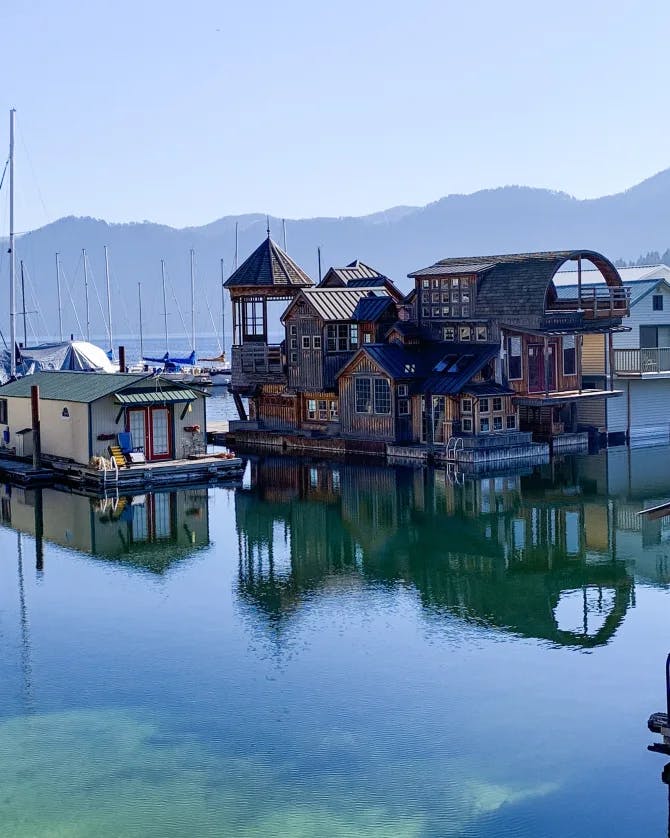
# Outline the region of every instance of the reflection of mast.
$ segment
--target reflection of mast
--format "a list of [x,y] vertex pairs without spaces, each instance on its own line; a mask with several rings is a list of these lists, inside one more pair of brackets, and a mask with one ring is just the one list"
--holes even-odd
[[32,672],[30,639],[25,594],[23,571],[22,535],[19,531],[18,536],[18,578],[21,634],[21,665],[23,676],[23,690],[26,702],[30,709],[34,709],[33,704],[32,683],[31,678]]

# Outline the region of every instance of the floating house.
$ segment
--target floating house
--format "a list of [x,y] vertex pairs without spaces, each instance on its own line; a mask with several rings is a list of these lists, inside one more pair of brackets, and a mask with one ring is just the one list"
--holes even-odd
[[[128,485],[185,479],[200,471],[207,475],[210,469],[229,468],[241,462],[201,457],[205,450],[204,435],[206,418],[205,393],[194,388],[187,388],[164,378],[145,374],[41,371],[0,387],[0,432],[3,452],[21,456],[31,456],[31,387],[39,386],[40,429],[42,458],[67,476],[96,484],[111,481]],[[118,454],[123,457],[120,469]]]
[[[446,259],[411,273],[415,288],[405,297],[389,279],[361,262],[329,270],[318,287],[268,238],[228,281],[237,326],[231,386],[235,395],[248,397],[249,411],[240,410],[241,421],[230,426],[236,440],[286,447],[367,452],[410,457],[432,457],[487,465],[513,457],[530,457],[587,446],[587,430],[579,425],[581,403],[602,403],[618,395],[612,375],[588,387],[582,377],[583,340],[594,335],[611,350],[613,335],[626,328],[621,323],[629,313],[629,294],[613,264],[599,253],[587,250]],[[274,346],[269,346],[266,300],[289,300],[281,318],[285,340]],[[573,292],[559,291],[554,279],[563,267],[575,263],[578,282]],[[581,285],[583,263],[594,265],[603,283],[596,289]],[[262,296],[253,302],[255,287],[262,287]]]
[[[634,443],[658,440],[667,442],[670,438],[670,287],[670,266],[660,265],[619,268],[623,284],[630,296],[630,316],[625,323],[630,329],[614,333],[611,353],[602,335],[593,334],[585,335],[582,369],[584,379],[590,386],[601,387],[611,376],[615,388],[624,394],[621,399],[594,402],[580,406],[579,419],[581,423],[592,427],[611,442],[628,440]],[[583,293],[588,294],[602,286],[602,279],[594,269],[583,273]],[[560,273],[561,285],[557,288],[560,296],[574,293],[575,272]]]

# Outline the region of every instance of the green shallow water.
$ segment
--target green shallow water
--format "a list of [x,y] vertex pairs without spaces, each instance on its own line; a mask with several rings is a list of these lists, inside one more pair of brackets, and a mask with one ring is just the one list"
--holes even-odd
[[588,836],[667,835],[668,791],[659,781],[664,759],[647,753],[646,717],[664,706],[664,666],[668,633],[670,520],[638,517],[639,509],[670,498],[670,448],[651,448],[568,459],[524,473],[454,484],[444,472],[267,457],[251,461],[241,487],[200,489],[99,501],[48,489],[39,494],[6,488],[0,495],[0,835],[5,836],[255,836]]

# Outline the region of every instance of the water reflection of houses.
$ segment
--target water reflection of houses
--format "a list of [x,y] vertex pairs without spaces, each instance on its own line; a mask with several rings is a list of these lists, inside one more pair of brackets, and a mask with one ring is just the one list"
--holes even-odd
[[47,541],[61,546],[108,559],[118,560],[161,573],[171,564],[209,543],[208,499],[207,488],[196,488],[172,492],[161,492],[101,499],[51,489],[31,490],[2,486],[1,522],[21,532],[34,536],[39,534]]
[[446,472],[375,465],[330,464],[269,457],[253,463],[251,489],[236,495],[237,524],[240,535],[240,591],[275,622],[290,614],[304,599],[341,585],[411,585],[429,612],[446,614],[558,643],[587,647],[607,642],[621,623],[633,595],[633,579],[624,562],[616,560],[614,521],[606,499],[585,497],[574,465],[541,467],[525,476],[500,477],[454,484]]

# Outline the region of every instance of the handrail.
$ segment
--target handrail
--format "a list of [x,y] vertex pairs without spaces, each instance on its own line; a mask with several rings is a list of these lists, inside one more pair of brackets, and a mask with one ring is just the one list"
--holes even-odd
[[636,347],[632,348],[614,348],[614,368],[617,373],[637,373],[635,374],[670,372],[670,347]]

